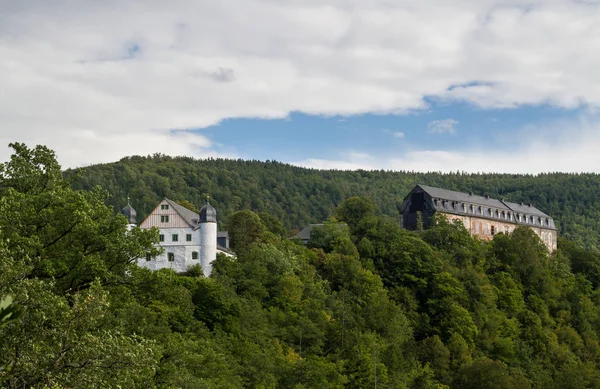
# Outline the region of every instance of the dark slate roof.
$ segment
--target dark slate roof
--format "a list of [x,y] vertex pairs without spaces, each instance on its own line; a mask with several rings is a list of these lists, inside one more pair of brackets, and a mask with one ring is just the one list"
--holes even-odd
[[[424,185],[417,185],[411,193],[417,188],[420,188],[431,196],[434,201],[434,207],[436,211],[460,215],[469,215],[511,222],[517,224],[533,226],[540,226],[551,229],[556,229],[553,219],[549,216],[532,205],[519,204],[491,198],[476,195],[469,193],[458,192]],[[527,216],[529,220],[526,223],[523,217],[521,222],[517,219],[519,215]],[[532,215],[534,218],[534,224],[530,223]]]
[[422,185],[417,185],[431,196],[431,197],[441,199],[463,203],[475,204],[499,209],[510,210],[502,201],[495,199],[472,194],[459,192]]
[[131,224],[136,224],[136,218],[137,214],[134,208],[128,203],[120,212],[122,214],[127,217],[128,223]]
[[515,212],[525,214],[544,217],[549,217],[548,215],[536,208],[532,205],[526,204],[521,204],[509,202],[504,201],[505,204]]
[[198,214],[180,205],[169,199],[165,198],[165,199],[169,204],[191,227],[196,228],[198,227],[199,218]]
[[315,227],[320,227],[324,225],[325,224],[310,224],[295,235],[291,238],[301,239],[299,240],[308,241],[310,238],[312,229]]
[[225,252],[230,254],[235,255],[235,252],[227,248],[217,244],[217,250],[220,251]]
[[216,223],[217,221],[217,213],[214,207],[207,201],[204,207],[201,209],[200,214],[200,221],[201,223],[212,222]]

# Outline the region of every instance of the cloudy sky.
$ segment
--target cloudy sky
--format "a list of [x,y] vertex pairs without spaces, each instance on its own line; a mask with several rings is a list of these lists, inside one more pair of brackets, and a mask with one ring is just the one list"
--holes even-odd
[[600,2],[593,0],[418,0],[169,0],[0,0],[0,160],[9,157],[8,143],[14,141],[47,145],[55,150],[65,168],[114,161],[128,155],[162,154],[278,160],[316,168],[518,172],[569,171],[600,171]]

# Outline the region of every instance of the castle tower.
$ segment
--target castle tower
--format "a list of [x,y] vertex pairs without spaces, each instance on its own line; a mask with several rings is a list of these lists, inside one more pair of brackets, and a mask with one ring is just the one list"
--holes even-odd
[[200,237],[200,262],[205,276],[209,277],[212,271],[212,262],[216,259],[217,247],[217,213],[214,207],[211,206],[207,199],[206,205],[200,211],[199,229]]
[[128,222],[127,226],[128,230],[130,230],[137,225],[136,219],[137,213],[134,208],[130,205],[129,201],[129,197],[127,205],[119,212],[122,214],[127,218]]

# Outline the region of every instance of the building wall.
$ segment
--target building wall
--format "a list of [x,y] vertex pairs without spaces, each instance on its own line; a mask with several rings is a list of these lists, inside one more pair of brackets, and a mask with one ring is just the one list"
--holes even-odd
[[[185,272],[190,267],[200,263],[200,245],[171,245],[169,246],[163,246],[164,252],[149,261],[145,258],[138,259],[138,265],[153,270],[157,270],[165,268],[171,269],[177,272]],[[192,258],[192,252],[198,252],[198,259],[194,260]],[[174,261],[168,261],[168,255],[171,252],[174,256]]]
[[[513,222],[497,220],[492,220],[484,218],[480,218],[475,216],[464,216],[442,213],[449,221],[457,220],[461,221],[470,234],[478,237],[484,240],[491,240],[496,233],[512,233],[518,225]],[[529,226],[540,238],[550,252],[557,249],[557,231],[555,230],[547,229],[540,226]]]
[[[164,268],[170,268],[178,272],[184,272],[190,267],[196,264],[200,264],[200,254],[201,250],[200,241],[200,235],[198,230],[194,230],[190,227],[184,228],[159,228],[159,235],[164,235],[164,241],[159,243],[164,250],[163,253],[149,261],[145,258],[138,259],[138,265],[153,270],[158,270]],[[174,257],[174,261],[168,261],[168,253],[173,253]],[[192,260],[192,252],[198,252],[198,259]],[[186,241],[186,234],[192,234],[192,241]],[[172,238],[173,233],[178,235],[178,241],[174,242]]]

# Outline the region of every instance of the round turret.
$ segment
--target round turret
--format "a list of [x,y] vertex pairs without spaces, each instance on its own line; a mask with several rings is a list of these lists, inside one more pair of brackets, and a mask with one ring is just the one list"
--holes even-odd
[[199,223],[216,223],[217,221],[217,212],[214,207],[213,208],[207,200],[205,205],[201,210],[199,215],[200,217]]
[[127,217],[128,223],[129,224],[136,224],[136,219],[137,213],[133,207],[129,203],[122,209],[120,213]]
[[205,276],[209,277],[212,271],[212,262],[216,259],[217,251],[217,213],[207,200],[206,204],[200,211],[199,231],[200,237],[200,262]]

